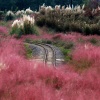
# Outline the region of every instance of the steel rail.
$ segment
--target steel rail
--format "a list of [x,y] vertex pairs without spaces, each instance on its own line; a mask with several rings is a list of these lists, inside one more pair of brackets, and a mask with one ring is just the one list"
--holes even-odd
[[[46,62],[47,64],[48,60],[49,51],[51,48],[52,56],[52,62],[51,62],[54,67],[56,66],[56,56],[55,49],[51,46],[48,44],[40,43],[42,44],[38,43],[36,44],[34,44],[42,47],[45,49],[46,49]],[[48,47],[49,49],[48,51],[47,49]]]
[[[43,61],[45,65],[49,62],[50,59],[49,59],[49,53],[50,53],[50,51],[51,51],[52,55],[51,57],[52,59],[51,59],[51,62],[54,68],[56,66],[56,52],[55,52],[55,49],[51,46],[49,44],[44,44],[44,43],[35,43],[35,44],[32,44],[32,43],[24,43],[29,45],[33,45],[34,46],[34,45],[38,47],[40,47],[43,48],[44,51],[46,53],[44,54]],[[51,50],[49,51],[49,50]]]

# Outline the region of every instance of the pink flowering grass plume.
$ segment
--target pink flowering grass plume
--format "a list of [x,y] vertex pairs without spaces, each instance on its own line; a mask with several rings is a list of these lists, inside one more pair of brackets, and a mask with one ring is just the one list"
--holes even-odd
[[7,27],[1,26],[0,27],[0,33],[8,34],[8,30]]
[[45,34],[41,34],[40,38],[45,39],[50,39],[48,40],[52,39],[52,35],[50,34],[49,34],[43,33]]
[[72,60],[73,58],[72,62],[74,65],[75,66],[77,67],[75,68],[83,69],[91,67],[99,67],[100,61],[100,54],[99,50],[100,52],[100,47],[96,47],[89,44],[85,44],[85,45],[77,47],[75,51],[74,51],[72,55]]
[[[75,72],[67,70],[66,72],[61,69],[57,69],[45,67],[44,68],[42,64],[38,65],[40,64],[37,65],[38,67],[34,69],[34,63],[27,61],[29,60],[18,59],[15,60],[16,64],[17,62],[16,66],[13,66],[13,64],[6,69],[0,71],[0,93],[2,94],[0,97],[1,100],[31,100],[29,99],[36,100],[67,100],[89,100],[87,99],[91,98],[91,100],[99,100],[100,98],[99,94],[100,92],[100,88],[99,84],[100,80],[99,77],[96,72],[92,74],[93,70],[89,70],[87,74],[87,72],[80,75]],[[93,82],[93,81],[97,81],[98,82]],[[96,79],[94,77],[95,75]],[[87,94],[88,92],[88,96]],[[19,60],[19,63],[18,62]]]
[[[52,66],[44,65],[38,62],[38,63],[33,60],[26,59],[25,55],[25,51],[23,45],[22,40],[17,40],[13,38],[10,37],[0,42],[0,100],[100,100],[100,66],[99,68],[100,62],[100,47],[93,46],[89,44],[85,44],[81,46],[79,45],[73,50],[72,57],[72,61],[70,64],[64,65],[58,68],[53,68]],[[73,69],[76,67],[85,67],[81,69],[81,73]],[[82,69],[87,69],[85,70]]]
[[8,31],[7,27],[1,26],[0,27],[0,38],[3,39],[8,35]]
[[76,42],[81,36],[82,38],[82,35],[78,33],[72,32],[71,33],[61,34],[62,38],[62,40],[69,41],[71,41]]
[[24,35],[26,36],[22,35],[21,39],[20,37],[21,41],[24,41],[28,39],[33,40],[43,40],[41,39],[46,40],[44,39],[48,40],[52,40],[52,35],[44,33],[45,34],[33,35]]
[[21,51],[23,51],[23,47],[21,42],[18,40],[11,38],[7,38],[9,39],[6,39],[2,41],[1,42],[0,56],[5,57],[8,55],[14,55],[12,54],[17,55],[21,54]]

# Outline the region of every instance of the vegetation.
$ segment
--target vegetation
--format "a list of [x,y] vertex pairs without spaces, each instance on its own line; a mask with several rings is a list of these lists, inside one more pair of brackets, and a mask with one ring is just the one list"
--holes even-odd
[[[29,7],[31,7],[32,10],[38,10],[39,6],[43,4],[44,2],[48,7],[49,5],[54,7],[56,5],[69,5],[70,4],[71,6],[71,0],[49,0],[51,1],[47,0],[30,0],[32,1],[26,0],[8,0],[4,1],[0,0],[0,9],[4,11],[5,10],[14,10],[15,11],[19,9],[20,10],[25,9]],[[81,5],[85,3],[87,6],[91,8],[92,7],[94,7],[94,9],[96,5],[97,7],[100,3],[100,1],[98,0],[72,0],[72,4],[75,6],[76,5]],[[92,2],[92,6],[91,5]]]
[[[46,100],[53,100],[51,99],[57,100],[66,99],[70,100],[70,98],[73,100],[83,99],[84,100],[91,98],[91,100],[96,100],[100,98],[99,94],[100,92],[100,86],[99,88],[100,80],[100,76],[99,72],[100,68],[99,69],[100,61],[100,46],[96,46],[89,43],[91,43],[90,39],[95,38],[96,40],[100,40],[100,36],[83,36],[79,34],[74,33],[65,35],[66,34],[59,34],[55,33],[55,36],[51,34],[51,35],[47,33],[41,33],[41,35],[37,36],[34,35],[21,37],[20,39],[17,39],[8,35],[7,37],[2,37],[2,34],[0,34],[1,39],[0,42],[1,49],[0,50],[0,99],[3,100],[23,100],[28,99],[26,100],[32,99],[41,100],[45,99]],[[62,40],[66,42],[61,42],[61,44],[67,46],[64,44],[72,42],[75,44],[72,53],[71,51],[72,58],[70,62],[58,68],[48,67],[48,65],[47,64],[44,68],[44,65],[38,62],[38,63],[32,59],[27,59],[25,55],[26,53],[24,45],[23,41],[27,40],[26,39],[26,38],[38,40],[43,39],[50,43],[49,41],[50,39],[52,43],[52,39],[55,41]],[[6,25],[5,27],[0,28],[0,33],[8,34],[7,31],[7,27],[5,30]],[[73,47],[71,43],[66,47],[69,48],[69,49]],[[84,41],[86,42],[79,42],[80,39]],[[86,94],[88,93],[89,95]]]
[[32,50],[29,46],[28,44],[25,44],[26,56],[26,58],[32,59],[33,55]]
[[8,21],[9,20],[13,20],[15,16],[13,12],[12,11],[8,11],[5,16],[5,20]]
[[[60,5],[53,8],[49,6],[49,12],[47,13],[40,9],[40,13],[38,12],[34,13],[29,7],[27,10],[19,10],[15,12],[11,15],[10,11],[10,17],[7,17],[7,21],[1,19],[8,13],[5,11],[0,13],[0,100],[100,100],[100,35],[99,33],[100,27],[97,27],[100,25],[100,21],[98,21],[100,17],[99,13],[92,12],[92,16],[91,17],[91,9],[85,10],[85,13],[80,12],[71,13],[73,12],[66,13],[62,13]],[[57,67],[45,65],[45,67],[43,62],[39,62],[34,59],[33,51],[29,47],[29,45],[25,44],[26,42],[31,43],[45,43],[54,45],[60,48],[63,53],[65,57],[66,63]],[[52,35],[46,30],[47,26],[51,29],[55,29],[56,31],[52,31]],[[1,7],[8,7],[11,0],[6,0],[6,6],[0,6]],[[27,0],[17,2],[19,6],[23,2],[28,3]],[[35,32],[35,24],[45,27],[38,27]],[[68,12],[71,8],[71,7],[66,7]],[[14,5],[18,0],[12,2]],[[53,0],[50,1],[48,0],[47,3],[50,2],[51,4]],[[41,34],[37,35],[37,30]],[[11,20],[11,17],[14,13],[14,16]],[[61,3],[62,1],[54,0]],[[35,21],[33,15],[36,19],[36,24]],[[58,30],[62,32],[55,32]],[[0,5],[5,2],[4,0]],[[19,39],[14,36],[20,37]],[[25,3],[23,3],[23,6],[25,6]],[[78,32],[72,32],[76,30]],[[98,35],[94,35],[95,32]],[[40,3],[44,0],[39,0],[41,2]],[[60,11],[58,10],[60,6]],[[50,19],[51,21],[53,23],[50,23]],[[84,19],[85,21],[87,23],[84,23]],[[86,35],[81,35],[84,33]],[[24,17],[22,17],[23,15],[24,13]],[[84,25],[82,29],[83,23]],[[96,22],[98,23],[97,26]],[[44,8],[44,6],[41,7]]]
[[[8,10],[14,10],[19,9],[20,10],[25,9],[29,7],[31,7],[32,10],[37,10],[41,4],[42,5],[44,3],[47,5],[55,6],[56,5],[69,5],[71,2],[68,0],[50,0],[52,1],[46,0],[30,0],[32,1],[26,0],[8,0],[4,1],[0,0],[0,9],[3,10],[7,9]],[[75,0],[77,1],[73,1],[74,6],[75,5],[80,4],[82,4],[82,0]]]
[[85,11],[84,4],[81,8],[81,6],[76,6],[73,10],[70,6],[65,8],[63,5],[62,8],[59,6],[55,6],[55,8],[53,8],[49,6],[46,7],[44,4],[43,7],[42,5],[39,12],[41,13],[37,14],[36,19],[36,23],[37,25],[43,27],[41,26],[46,26],[55,30],[58,32],[67,32],[71,31],[71,32],[73,31],[82,33],[84,35],[89,35],[98,34],[99,36],[100,32],[100,20],[99,22],[100,16],[100,7],[96,8],[98,9],[93,10],[92,9],[89,13],[87,9]]
[[56,35],[52,37],[52,39],[41,38],[37,39],[30,39],[26,38],[25,43],[29,43],[34,44],[40,43],[41,45],[41,43],[54,45],[55,46],[59,48],[63,54],[64,56],[65,62],[67,62],[71,60],[71,52],[75,45],[74,44],[72,41],[68,41],[62,40],[61,35],[59,34]]
[[12,29],[10,33],[12,36],[12,34],[16,34],[18,38],[19,37],[22,35],[33,34],[37,34],[37,31],[34,24],[35,21],[34,18],[30,17],[31,16],[24,15],[22,19],[18,20],[15,20],[12,25]]

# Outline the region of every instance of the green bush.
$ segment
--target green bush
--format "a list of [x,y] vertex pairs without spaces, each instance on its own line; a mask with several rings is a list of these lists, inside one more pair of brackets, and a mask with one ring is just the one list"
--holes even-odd
[[2,11],[0,11],[0,19],[1,21],[4,17],[4,12]]
[[12,11],[8,11],[6,14],[5,19],[6,21],[13,20],[15,17],[14,13]]
[[36,19],[36,24],[41,27],[45,25],[45,16],[41,15],[40,17],[39,15]]
[[33,57],[33,53],[31,48],[30,48],[28,44],[24,44],[26,52],[26,57],[29,59]]
[[90,24],[86,24],[83,29],[83,30],[85,34],[86,35],[87,35],[91,34],[92,30],[91,32],[91,26],[88,25]]
[[[69,11],[71,12],[66,11],[66,9],[62,10],[63,9],[58,10],[54,9],[48,12],[47,12],[46,8],[43,9],[44,13],[41,13],[41,12],[37,14],[36,20],[36,24],[39,26],[48,26],[46,27],[51,28],[57,31],[58,32],[64,32],[73,31],[82,33],[84,35],[89,35],[98,34],[99,36],[100,32],[100,23],[99,25],[100,14],[99,14],[100,12],[96,13],[97,12],[93,13],[94,12],[90,11],[89,12],[85,10],[86,11],[80,10],[80,11],[79,13],[77,9],[76,11],[74,10]],[[91,14],[91,15],[89,14],[90,12]]]
[[82,32],[82,27],[80,22],[72,22],[69,24],[70,30],[70,31],[81,32]]
[[92,34],[96,34],[100,35],[100,25],[96,24],[93,24],[91,27]]
[[95,45],[98,43],[98,40],[95,38],[92,38],[88,41],[91,41],[89,42]]
[[37,30],[34,24],[35,22],[34,18],[33,18],[29,16],[25,16],[27,15],[23,16],[24,17],[20,20],[15,20],[12,25],[12,28],[10,33],[11,35],[16,34],[17,37],[20,37],[22,35],[34,34],[38,34]]

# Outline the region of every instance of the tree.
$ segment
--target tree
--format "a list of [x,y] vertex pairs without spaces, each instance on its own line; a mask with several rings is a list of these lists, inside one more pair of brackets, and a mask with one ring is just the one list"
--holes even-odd
[[56,5],[66,5],[64,6],[71,4],[71,1],[72,1],[73,5],[74,5],[85,3],[89,3],[87,2],[91,0],[84,0],[84,3],[83,0],[5,0],[0,0],[0,9],[2,10],[6,10],[4,9],[10,10],[12,8],[14,10],[18,7],[20,9],[25,9],[29,7],[33,10],[35,10],[39,8],[39,6],[43,4],[44,3],[49,6],[53,6],[54,7]]

